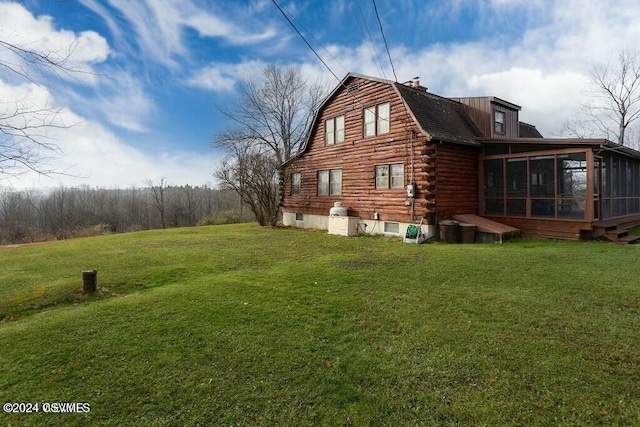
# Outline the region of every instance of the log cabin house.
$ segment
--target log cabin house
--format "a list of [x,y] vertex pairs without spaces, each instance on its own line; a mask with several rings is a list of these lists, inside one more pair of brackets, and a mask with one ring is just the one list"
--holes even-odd
[[603,235],[621,242],[634,240],[622,227],[640,224],[640,152],[600,139],[543,138],[534,126],[519,121],[520,106],[495,97],[446,98],[430,93],[416,81],[401,83],[350,73],[328,96],[318,109],[305,143],[300,152],[286,163],[282,211],[284,226],[327,229],[334,234],[354,235],[361,232],[403,236],[408,226],[420,222],[426,236],[436,236],[438,221],[459,217],[479,225],[497,223],[519,229],[523,235],[567,239],[577,239]]

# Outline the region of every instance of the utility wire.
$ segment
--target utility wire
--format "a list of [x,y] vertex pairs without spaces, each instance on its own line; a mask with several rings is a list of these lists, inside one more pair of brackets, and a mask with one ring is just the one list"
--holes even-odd
[[292,20],[296,22],[300,28],[310,36],[315,42],[318,45],[345,71],[346,74],[350,71],[340,62],[340,60],[333,55],[313,34],[313,33],[306,28],[303,23],[299,21],[296,17],[283,6],[281,6],[285,13],[288,13]]
[[276,0],[272,0],[273,3],[289,23],[303,40],[321,62],[338,81],[342,81],[337,76],[325,62],[312,46],[310,44],[304,36],[298,29],[283,10]]
[[367,47],[371,55],[373,61],[378,71],[380,76],[386,80],[387,78],[382,65],[379,59],[372,36],[366,21],[363,11],[361,7],[361,1],[356,2],[359,13],[361,19],[358,21],[359,27],[361,21],[368,37]]
[[[348,87],[337,76],[325,62],[302,34],[295,25],[289,18],[285,12],[277,2],[276,0],[272,0],[272,2],[278,9],[288,22],[321,62],[336,79],[340,84],[363,108],[367,108],[364,104],[355,94],[350,92]],[[390,121],[390,118],[385,120]],[[396,78],[396,84],[397,82],[397,76]],[[395,69],[394,74],[395,76]]]
[[383,29],[382,25],[375,0],[372,0],[375,12],[379,25],[380,29],[384,42],[386,50],[388,54],[389,59],[395,79],[396,84],[398,80],[393,62],[392,61],[390,53],[385,35]]

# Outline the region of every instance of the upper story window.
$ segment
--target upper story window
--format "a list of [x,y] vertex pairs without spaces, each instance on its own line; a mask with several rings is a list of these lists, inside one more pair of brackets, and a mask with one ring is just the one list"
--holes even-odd
[[332,145],[336,143],[344,142],[344,136],[345,116],[344,115],[329,119],[325,121],[325,141],[326,145]]
[[387,101],[387,103],[380,104],[373,107],[365,108],[364,111],[364,135],[365,137],[388,133],[389,131],[390,105]]
[[404,165],[400,163],[401,164],[380,165],[376,166],[376,188],[404,188]]
[[503,134],[505,133],[505,112],[501,111],[494,111],[494,129],[496,133]]
[[331,170],[324,170],[318,171],[318,195],[341,195],[342,175],[342,169],[333,169]]
[[301,174],[299,173],[293,173],[292,176],[292,194],[297,195],[295,194],[300,194],[301,186]]

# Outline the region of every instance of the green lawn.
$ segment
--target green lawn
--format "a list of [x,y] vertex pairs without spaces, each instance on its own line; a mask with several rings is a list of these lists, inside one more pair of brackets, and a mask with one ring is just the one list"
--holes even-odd
[[[625,246],[602,242],[569,242],[521,240],[503,244],[449,245],[443,244],[411,245],[387,238],[343,238],[320,232],[262,228],[252,225],[232,225],[145,232],[0,248],[0,398],[1,402],[89,402],[91,411],[84,414],[0,414],[1,425],[337,425],[640,425],[640,246]],[[100,292],[90,297],[81,295],[81,271],[97,267]]]

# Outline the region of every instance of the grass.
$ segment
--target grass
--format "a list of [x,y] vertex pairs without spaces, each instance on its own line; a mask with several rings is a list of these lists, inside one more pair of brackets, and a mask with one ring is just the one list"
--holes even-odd
[[[88,414],[0,414],[0,422],[9,425],[496,425],[640,425],[640,283],[637,278],[638,247],[601,242],[569,242],[522,240],[501,245],[409,245],[387,238],[343,238],[316,232],[234,225],[133,233],[0,249],[0,377],[1,402],[90,402]],[[80,294],[82,269],[97,268],[100,292],[90,297]]]

